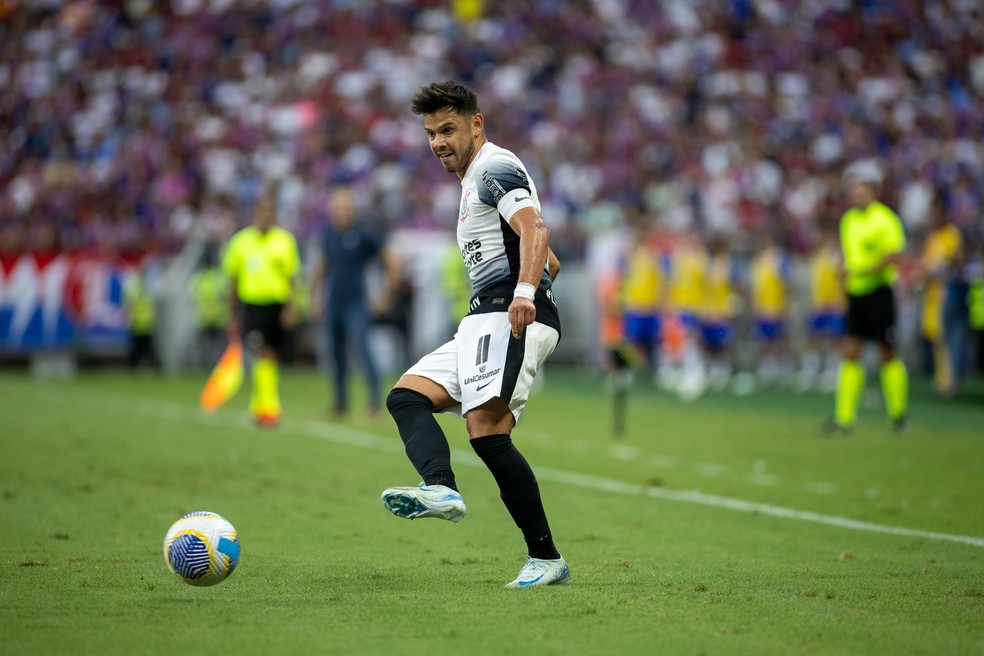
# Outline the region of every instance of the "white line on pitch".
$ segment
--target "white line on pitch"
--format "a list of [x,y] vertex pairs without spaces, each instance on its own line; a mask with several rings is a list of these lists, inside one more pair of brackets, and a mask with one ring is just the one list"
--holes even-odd
[[[830,515],[703,493],[695,490],[683,491],[630,483],[622,481],[546,467],[536,467],[537,478],[589,489],[633,496],[645,496],[671,501],[682,502],[780,518],[791,519],[861,531],[959,543],[984,548],[984,538],[943,533],[891,526]],[[103,404],[110,405],[117,411],[129,410],[135,414],[182,422],[237,427],[241,423],[227,414],[205,415],[194,405],[106,392],[100,394]],[[403,452],[403,446],[395,437],[385,437],[358,429],[316,420],[287,420],[278,431],[284,433],[299,433],[340,444],[386,452]],[[472,454],[455,452],[455,462],[475,467],[485,466]],[[80,402],[57,394],[48,396],[54,402]],[[95,394],[87,392],[86,405],[93,402]]]

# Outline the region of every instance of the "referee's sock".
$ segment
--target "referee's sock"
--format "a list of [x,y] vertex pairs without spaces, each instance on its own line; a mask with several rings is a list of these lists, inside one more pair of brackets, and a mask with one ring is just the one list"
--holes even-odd
[[253,384],[250,408],[254,415],[268,414],[279,416],[281,412],[281,404],[279,394],[279,373],[277,361],[269,358],[259,358],[254,362],[252,372]]
[[907,411],[908,399],[908,375],[903,361],[896,357],[882,366],[880,373],[882,388],[888,416],[890,420],[897,420],[904,419]]
[[386,401],[387,408],[396,423],[401,437],[405,445],[406,454],[426,485],[443,485],[457,490],[455,478],[451,466],[450,448],[443,431],[433,415],[434,407],[429,398],[418,392],[405,388],[394,388],[389,394]]
[[501,499],[523,534],[531,557],[541,559],[559,559],[560,555],[554,545],[535,476],[527,461],[515,446],[508,434],[497,434],[472,439],[471,444],[476,453],[490,470],[500,489]]
[[843,359],[840,363],[838,369],[835,399],[835,420],[838,425],[845,427],[853,425],[856,419],[858,407],[865,382],[865,375],[863,366],[856,360]]

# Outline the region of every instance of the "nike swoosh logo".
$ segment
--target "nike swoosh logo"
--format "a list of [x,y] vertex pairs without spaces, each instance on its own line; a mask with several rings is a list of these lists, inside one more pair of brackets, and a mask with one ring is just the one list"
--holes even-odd
[[530,197],[522,195],[518,195],[513,198],[514,202],[519,202]]
[[546,572],[544,572],[539,576],[529,581],[519,583],[520,587],[525,587],[533,585],[543,578]]
[[493,381],[492,382],[491,380],[486,383],[482,385],[476,387],[476,391],[479,391],[483,389],[492,383]]

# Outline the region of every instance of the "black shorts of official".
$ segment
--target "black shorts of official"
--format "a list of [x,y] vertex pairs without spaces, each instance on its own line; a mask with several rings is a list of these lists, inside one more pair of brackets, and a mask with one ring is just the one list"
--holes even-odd
[[242,336],[245,346],[255,349],[265,345],[282,354],[285,343],[285,332],[281,322],[281,317],[284,305],[280,303],[261,305],[243,304],[242,311]]
[[847,312],[845,316],[845,335],[891,345],[894,341],[896,314],[894,294],[892,288],[888,286],[881,286],[869,294],[860,296],[848,295]]

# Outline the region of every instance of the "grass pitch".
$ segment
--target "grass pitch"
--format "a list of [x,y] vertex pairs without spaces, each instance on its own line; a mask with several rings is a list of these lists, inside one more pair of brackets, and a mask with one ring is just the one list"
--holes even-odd
[[[313,372],[298,369],[283,376],[286,422],[276,431],[255,430],[244,423],[245,393],[216,415],[202,416],[195,403],[205,377],[151,378],[111,372],[88,373],[71,382],[39,382],[18,374],[0,375],[0,654],[162,654],[208,650],[250,654],[806,654],[984,654],[984,393],[979,385],[958,403],[939,403],[916,384],[910,433],[900,439],[889,432],[878,407],[866,408],[853,438],[831,440],[818,437],[818,426],[833,405],[829,395],[776,392],[740,397],[713,394],[687,405],[642,385],[633,390],[627,436],[614,440],[604,380],[549,368],[546,388],[535,397],[514,437],[537,472],[557,543],[572,567],[571,586],[524,590],[503,589],[524,561],[524,544],[499,500],[494,482],[467,447],[462,421],[441,418],[452,442],[458,479],[470,511],[462,523],[399,520],[384,511],[377,496],[386,485],[417,483],[389,417],[327,421],[325,383]],[[229,580],[211,589],[187,587],[165,569],[161,551],[164,532],[179,515],[195,510],[217,511],[235,524],[243,541],[241,564]]]

